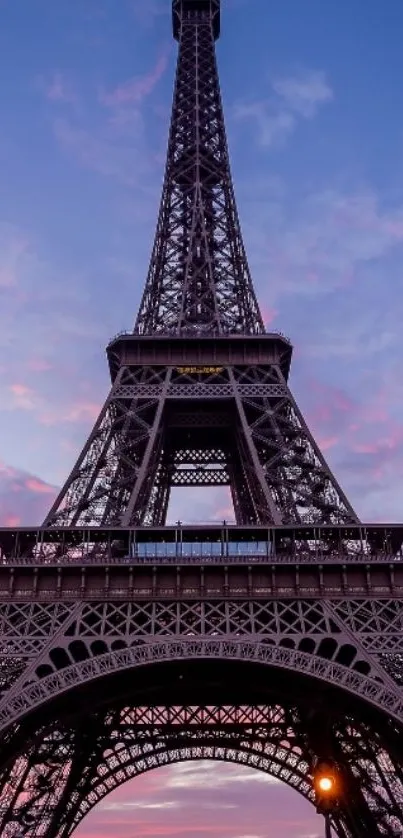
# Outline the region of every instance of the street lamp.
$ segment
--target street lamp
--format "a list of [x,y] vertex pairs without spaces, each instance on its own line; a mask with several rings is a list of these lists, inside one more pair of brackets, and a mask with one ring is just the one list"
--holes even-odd
[[333,777],[329,776],[321,776],[318,781],[318,788],[322,794],[327,794],[331,792],[333,788],[334,784]]
[[335,764],[329,761],[319,761],[314,768],[313,777],[313,783],[315,794],[315,799],[317,812],[324,815],[325,821],[325,838],[331,838],[331,816],[339,804],[341,792],[341,786],[340,777]]

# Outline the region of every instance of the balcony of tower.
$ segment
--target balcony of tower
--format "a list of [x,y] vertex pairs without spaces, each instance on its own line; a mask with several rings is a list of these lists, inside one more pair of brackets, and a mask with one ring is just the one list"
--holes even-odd
[[220,35],[220,10],[221,0],[173,0],[172,7],[172,17],[173,35],[176,40],[180,40],[181,25],[183,21],[191,21],[203,23],[207,20],[211,20],[214,38],[216,41]]
[[237,334],[180,336],[165,334],[140,335],[132,332],[123,332],[114,337],[107,346],[107,356],[112,384],[122,367],[160,366],[165,367],[223,367],[246,366],[275,366],[280,368],[283,378],[288,382],[293,348],[289,339],[279,332],[254,335]]
[[3,602],[48,602],[108,601],[197,600],[242,600],[251,596],[256,601],[317,598],[326,596],[343,601],[359,597],[385,599],[403,595],[403,527],[391,524],[311,527],[283,527],[239,526],[226,523],[186,525],[179,523],[163,527],[117,528],[107,527],[37,528],[0,529],[0,595]]

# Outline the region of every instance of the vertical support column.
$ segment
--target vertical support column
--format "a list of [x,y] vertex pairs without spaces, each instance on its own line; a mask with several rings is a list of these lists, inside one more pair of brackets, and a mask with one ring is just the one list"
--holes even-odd
[[168,390],[171,380],[172,372],[172,368],[166,368],[165,381],[162,390],[145,451],[129,501],[123,514],[121,520],[121,526],[126,527],[130,526],[132,522],[134,512],[138,505],[140,495],[145,489],[146,483],[150,476],[149,473],[153,452],[155,448],[159,431],[161,426],[163,413]]
[[262,509],[262,504],[257,504],[255,499],[258,514],[260,519],[265,518],[266,520],[262,521],[258,521],[266,524],[281,525],[282,521],[281,512],[276,506],[272,496],[255,446],[252,437],[251,431],[249,427],[235,377],[232,368],[228,368],[229,379],[232,385],[235,402],[237,409],[238,416],[244,439],[247,447],[247,451],[250,457],[250,466],[253,470],[260,492],[264,501],[265,509]]

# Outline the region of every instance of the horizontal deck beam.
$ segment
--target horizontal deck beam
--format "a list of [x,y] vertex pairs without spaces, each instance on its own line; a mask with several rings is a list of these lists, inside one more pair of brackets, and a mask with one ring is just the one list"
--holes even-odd
[[84,600],[115,601],[119,600],[150,601],[194,600],[307,599],[327,598],[331,599],[380,598],[403,598],[403,563],[343,564],[294,564],[262,564],[256,565],[235,563],[231,565],[167,565],[163,563],[99,565],[14,565],[0,566],[0,601],[43,601],[62,600],[72,602]]

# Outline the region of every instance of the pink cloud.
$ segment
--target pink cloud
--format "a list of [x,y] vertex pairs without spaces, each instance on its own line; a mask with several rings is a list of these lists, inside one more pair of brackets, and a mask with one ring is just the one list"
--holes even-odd
[[52,365],[47,361],[43,359],[34,357],[30,358],[27,364],[28,369],[34,372],[44,372],[53,369]]
[[54,494],[54,488],[51,486],[36,478],[28,478],[25,483],[26,488],[33,492],[45,494]]
[[313,389],[318,389],[327,394],[330,398],[335,408],[340,411],[347,412],[352,410],[355,405],[351,398],[342,390],[338,388],[325,385],[319,385],[317,382],[313,384]]
[[228,504],[227,506],[218,508],[215,512],[214,519],[221,522],[224,521],[229,521],[234,519],[234,511],[232,505]]
[[142,77],[132,79],[124,83],[108,93],[104,92],[100,94],[100,102],[106,106],[117,107],[131,103],[139,103],[149,96],[163,75],[168,65],[168,52],[160,56],[155,66],[149,73]]
[[32,476],[11,467],[5,466],[0,468],[0,526],[16,527],[21,525],[28,526],[37,526],[44,518],[57,491],[56,487],[47,484],[39,478]]
[[378,449],[376,444],[368,442],[369,443],[362,443],[358,442],[352,444],[352,449],[358,453],[365,453],[369,454],[376,453]]
[[278,315],[278,310],[264,304],[260,306],[260,308],[263,320],[266,327],[272,323],[276,319]]
[[14,383],[9,386],[10,391],[14,397],[14,407],[24,410],[32,410],[35,406],[35,395],[33,390],[29,387],[20,383]]
[[390,488],[403,477],[403,425],[400,408],[401,398],[400,380],[393,377],[385,380],[380,390],[372,391],[369,398],[360,397],[358,390],[352,397],[340,388],[334,388],[321,382],[306,382],[305,389],[309,394],[310,408],[305,412],[309,427],[323,452],[331,451],[329,458],[332,469],[341,482],[359,515],[366,519],[389,521],[398,519],[401,514],[398,490]]
[[315,425],[330,422],[336,415],[345,414],[349,414],[355,411],[357,406],[351,398],[344,391],[339,388],[327,385],[321,381],[311,379],[308,383],[310,394],[310,403],[312,406],[309,410],[309,422]]
[[17,516],[10,515],[6,515],[3,520],[1,525],[7,527],[12,527],[10,528],[22,526],[21,525],[21,518]]
[[339,439],[336,435],[332,437],[324,438],[322,439],[318,439],[318,444],[321,450],[324,451],[328,450],[332,448],[339,443]]
[[17,472],[14,468],[0,461],[0,479],[6,477],[11,477],[18,473]]
[[60,423],[76,423],[85,422],[89,420],[95,420],[98,416],[101,408],[99,404],[87,401],[74,403],[73,405],[64,407],[59,410],[51,410],[42,412],[38,417],[39,423],[48,426]]
[[88,402],[82,402],[74,405],[67,413],[65,417],[65,421],[70,422],[77,422],[89,419],[95,420],[98,416],[101,408],[99,404]]
[[32,392],[29,387],[26,386],[21,384],[15,383],[17,384],[14,384],[10,385],[10,389],[13,394],[19,397],[21,396],[22,397],[26,396]]
[[[295,792],[262,772],[243,766],[202,761],[167,766],[141,775],[117,788],[94,808],[77,829],[77,838],[109,838],[113,835],[122,838],[131,838],[135,835],[144,838],[179,835],[188,838],[196,834],[206,838],[216,835],[231,838],[263,838],[269,834],[281,838],[287,838],[291,835],[320,836],[323,823],[311,806]],[[190,781],[180,788],[176,781],[181,777]],[[211,781],[200,785],[200,776],[205,774]]]
[[385,461],[392,455],[400,448],[403,442],[403,427],[393,427],[391,424],[388,434],[385,436],[379,437],[373,441],[353,441],[351,448],[358,453],[381,454]]

